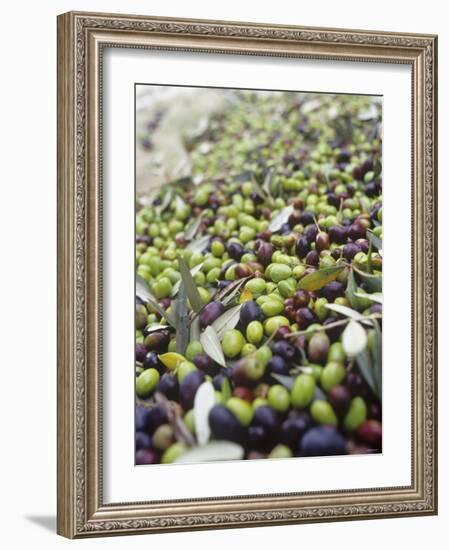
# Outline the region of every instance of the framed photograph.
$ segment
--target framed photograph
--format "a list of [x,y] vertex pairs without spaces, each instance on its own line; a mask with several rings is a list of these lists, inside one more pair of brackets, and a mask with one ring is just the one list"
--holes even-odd
[[72,12],[58,17],[58,533],[69,538],[169,531],[424,515],[437,513],[436,369],[437,365],[437,176],[437,36]]

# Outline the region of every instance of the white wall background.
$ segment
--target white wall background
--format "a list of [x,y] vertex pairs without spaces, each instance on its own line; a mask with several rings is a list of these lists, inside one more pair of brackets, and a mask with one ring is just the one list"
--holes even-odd
[[[0,114],[0,238],[1,245],[0,308],[1,331],[0,346],[0,419],[0,494],[2,547],[60,549],[73,545],[84,549],[96,547],[137,548],[165,546],[201,550],[213,545],[216,549],[253,547],[262,550],[282,545],[289,547],[375,550],[397,543],[411,550],[427,547],[437,550],[446,548],[449,531],[449,448],[447,433],[449,402],[444,396],[449,383],[447,341],[448,322],[444,307],[448,305],[447,271],[449,267],[445,218],[449,197],[447,182],[449,174],[445,151],[449,150],[449,33],[444,3],[437,0],[409,1],[407,5],[381,0],[368,4],[350,0],[312,2],[287,0],[248,2],[232,0],[217,3],[201,0],[170,0],[147,2],[132,0],[71,0],[28,2],[16,0],[2,7]],[[440,162],[439,171],[440,239],[440,402],[439,406],[440,444],[440,513],[438,517],[387,520],[175,534],[85,540],[72,543],[55,535],[56,493],[56,178],[56,14],[70,10],[81,10],[308,25],[432,33],[439,33],[439,72]],[[402,228],[398,227],[398,245]]]

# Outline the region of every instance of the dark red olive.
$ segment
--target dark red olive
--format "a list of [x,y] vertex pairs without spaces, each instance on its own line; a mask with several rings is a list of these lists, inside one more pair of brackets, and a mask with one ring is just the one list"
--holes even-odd
[[334,385],[329,391],[327,396],[329,402],[336,413],[341,416],[345,414],[349,407],[351,399],[351,393],[347,387],[343,385]]
[[316,249],[319,253],[320,252],[329,248],[329,238],[328,234],[324,232],[320,232],[319,234],[318,232],[315,242]]
[[273,337],[275,341],[283,340],[285,339],[287,335],[291,333],[291,328],[288,326],[280,326],[275,332]]
[[348,234],[349,238],[354,241],[358,240],[356,239],[364,238],[366,234],[366,228],[363,224],[358,221],[355,221],[350,227],[349,225]]
[[136,343],[135,348],[135,357],[136,361],[143,363],[145,359],[145,357],[148,351],[146,347],[143,343]]
[[298,289],[295,293],[293,297],[295,305],[298,307],[305,307],[309,304],[310,300],[310,295],[308,291],[302,289]]
[[319,263],[319,256],[316,250],[311,250],[307,255],[305,259],[306,264],[310,266],[317,267],[318,267]]
[[358,441],[375,449],[380,451],[382,442],[382,425],[379,421],[375,420],[366,420],[358,427],[355,434]]
[[264,241],[260,241],[256,251],[257,260],[264,266],[267,266],[271,261],[272,256],[274,251],[273,246],[269,243]]

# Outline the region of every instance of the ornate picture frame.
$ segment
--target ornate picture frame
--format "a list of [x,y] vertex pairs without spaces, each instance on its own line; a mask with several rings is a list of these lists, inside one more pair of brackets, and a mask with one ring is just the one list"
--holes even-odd
[[[164,18],[124,15],[69,12],[58,17],[58,512],[57,529],[59,534],[72,538],[95,536],[270,525],[312,522],[428,515],[437,513],[437,139],[437,36],[410,34]],[[103,286],[102,253],[102,56],[104,47],[189,51],[211,53],[384,63],[409,65],[412,76],[412,267],[412,388],[412,450],[411,457],[412,483],[408,486],[353,490],[332,490],[319,492],[240,496],[162,501],[146,502],[103,503],[102,410],[102,290]]]

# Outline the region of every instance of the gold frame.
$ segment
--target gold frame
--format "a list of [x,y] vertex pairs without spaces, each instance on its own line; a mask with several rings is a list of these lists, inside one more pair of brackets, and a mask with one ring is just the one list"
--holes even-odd
[[[246,23],[71,12],[58,16],[58,511],[57,532],[71,538],[90,536],[236,527],[437,514],[436,368],[437,364],[437,182],[436,174],[437,36],[429,35],[314,28]],[[311,493],[209,498],[163,502],[104,504],[102,500],[101,385],[101,299],[102,281],[101,258],[102,185],[101,178],[101,52],[105,46],[210,52],[409,64],[412,69],[412,216],[412,311],[413,327],[412,420],[412,485],[405,487],[367,489]]]

